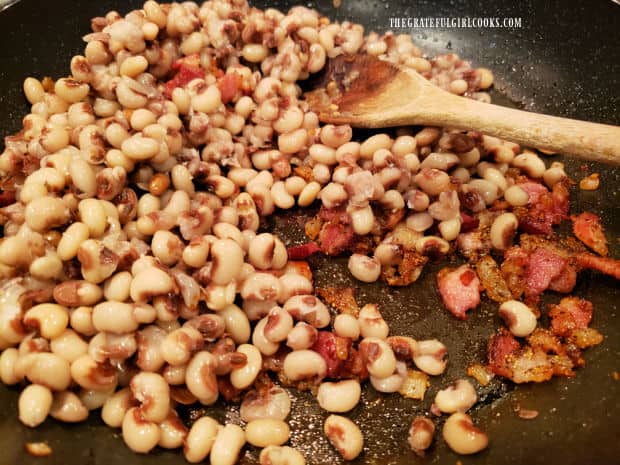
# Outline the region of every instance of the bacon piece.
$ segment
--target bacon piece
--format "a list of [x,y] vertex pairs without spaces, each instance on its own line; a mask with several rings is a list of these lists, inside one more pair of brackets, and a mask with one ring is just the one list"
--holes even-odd
[[303,260],[316,253],[322,249],[314,242],[310,242],[305,244],[294,246],[292,246],[287,249],[288,255],[289,260]]
[[608,256],[608,249],[607,240],[604,234],[600,219],[597,215],[588,212],[584,212],[576,216],[572,215],[570,218],[573,223],[573,232],[578,239],[591,249],[600,255],[604,256]]
[[531,205],[535,204],[539,201],[540,197],[544,195],[549,193],[548,189],[542,184],[537,182],[531,181],[528,181],[521,183],[516,184],[525,191],[528,195],[528,204]]
[[350,314],[356,317],[359,315],[359,307],[355,299],[355,292],[353,288],[348,288],[329,287],[325,288],[316,288],[315,291],[327,304],[335,309],[340,313]]
[[529,297],[538,295],[548,288],[551,282],[555,279],[559,277],[568,264],[568,260],[563,258],[549,250],[541,247],[536,249],[529,257],[525,273],[525,294]]
[[220,91],[221,97],[221,101],[225,104],[233,101],[235,97],[238,93],[241,87],[242,83],[242,77],[235,73],[229,73],[231,74],[226,74],[219,79],[218,80],[216,85]]
[[325,361],[327,366],[326,376],[330,378],[337,378],[341,377],[345,362],[348,358],[350,349],[352,345],[351,339],[338,336],[328,331],[319,331],[317,339],[311,349],[321,355]]
[[487,355],[490,368],[493,373],[502,376],[510,376],[510,371],[506,365],[506,360],[511,354],[519,349],[520,345],[513,335],[504,328],[502,328],[499,333],[492,335],[487,346]]
[[587,253],[577,253],[575,257],[577,265],[583,268],[596,270],[620,280],[620,260],[604,257],[595,256],[595,255]]
[[466,311],[474,308],[480,303],[480,282],[475,272],[467,265],[463,265],[457,269],[448,268],[444,268],[438,272],[437,277],[438,288],[444,304],[449,311],[455,316],[460,319],[465,319],[465,315]]
[[[551,234],[553,225],[560,223],[562,220],[567,218],[569,206],[569,192],[565,182],[562,181],[555,184],[551,193],[547,192],[542,192],[541,188],[534,188],[531,182],[517,184],[524,189],[530,197],[528,206],[516,208],[513,210],[519,219],[519,226],[523,231],[533,234]],[[540,186],[546,190],[544,186]]]
[[198,54],[193,54],[177,60],[170,66],[173,70],[177,71],[173,78],[166,82],[163,94],[170,99],[175,88],[184,86],[194,79],[205,77],[205,70],[200,65],[200,58]]
[[335,256],[343,252],[351,247],[355,236],[353,229],[349,224],[345,224],[332,221],[329,221],[323,225],[319,234],[318,240],[321,246],[321,250],[328,255]]
[[568,337],[577,329],[586,329],[591,320],[592,316],[592,303],[586,300],[575,297],[566,297],[561,300],[559,304],[551,306],[549,313],[551,319],[550,326],[553,334],[564,337]]
[[471,216],[462,211],[460,212],[461,220],[461,232],[464,233],[477,229],[480,223],[479,218]]
[[414,251],[407,249],[403,250],[403,258],[397,267],[384,267],[381,274],[382,278],[391,286],[406,286],[417,280],[421,274],[424,266],[428,262],[429,258]]
[[485,256],[476,263],[476,271],[483,287],[487,295],[490,299],[500,303],[502,303],[513,298],[512,294],[504,278],[496,261],[489,255]]

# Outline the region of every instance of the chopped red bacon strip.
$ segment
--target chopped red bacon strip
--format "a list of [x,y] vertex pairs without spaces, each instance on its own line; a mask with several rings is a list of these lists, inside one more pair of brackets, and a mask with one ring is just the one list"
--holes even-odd
[[525,292],[526,296],[537,296],[547,289],[552,281],[560,276],[568,264],[568,260],[565,259],[545,248],[539,247],[529,257],[525,272]]
[[577,329],[583,329],[587,328],[591,320],[593,307],[591,302],[575,297],[566,297],[561,300],[559,304],[551,306],[549,316],[551,319],[550,326],[553,334],[564,337],[568,337]]
[[488,361],[492,372],[501,376],[510,376],[510,371],[506,369],[505,362],[508,356],[520,348],[520,344],[510,332],[509,332],[503,328],[499,333],[492,335],[488,343],[487,350]]
[[316,253],[321,251],[321,248],[314,242],[308,242],[308,243],[296,246],[292,246],[287,249],[288,255],[289,260],[303,260]]
[[326,362],[327,368],[326,377],[337,379],[356,377],[365,378],[367,373],[360,355],[352,346],[352,340],[349,338],[337,336],[333,333],[328,331],[319,331],[317,340],[311,349],[320,354]]
[[548,189],[542,184],[537,182],[531,181],[527,181],[522,183],[518,183],[518,186],[524,190],[528,195],[528,204],[531,205],[537,203],[541,196],[549,193]]
[[530,197],[528,206],[513,209],[519,220],[519,226],[523,231],[533,234],[551,234],[553,225],[559,224],[562,220],[567,218],[569,207],[569,192],[565,182],[559,182],[554,185],[551,193],[549,193],[544,186],[540,185],[545,191],[538,187],[534,188],[535,183],[529,182],[517,184],[525,190]]
[[572,215],[570,218],[573,223],[573,232],[578,239],[591,249],[600,255],[604,256],[608,256],[608,249],[607,240],[604,234],[600,219],[597,215],[588,212],[584,212],[576,216]]
[[229,73],[231,74],[226,74],[217,81],[217,86],[220,91],[221,97],[222,102],[226,104],[234,100],[235,96],[239,93],[242,85],[242,77],[235,73]]
[[319,234],[318,240],[321,246],[321,250],[326,254],[331,256],[335,256],[349,249],[352,245],[355,237],[353,229],[349,224],[345,224],[332,221],[328,221],[323,225]]
[[444,304],[449,311],[455,316],[460,319],[465,319],[465,312],[474,308],[480,303],[480,282],[475,272],[467,265],[463,265],[457,269],[448,268],[444,268],[438,272],[437,277],[438,288]]
[[464,233],[475,230],[479,226],[480,222],[478,218],[469,215],[462,211],[460,212],[461,220],[461,232]]
[[586,253],[577,253],[575,257],[577,265],[586,269],[592,269],[611,276],[620,281],[620,260],[605,257],[601,257]]
[[199,78],[205,78],[205,73],[204,69],[197,67],[193,67],[182,65],[179,70],[172,79],[166,82],[164,92],[163,92],[166,97],[170,99],[175,88],[182,87],[186,85],[194,79]]

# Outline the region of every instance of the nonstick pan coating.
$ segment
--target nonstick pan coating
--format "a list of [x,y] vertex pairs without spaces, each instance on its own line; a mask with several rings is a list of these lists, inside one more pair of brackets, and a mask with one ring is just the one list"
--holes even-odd
[[[361,404],[350,414],[366,433],[366,449],[355,463],[380,463],[497,464],[616,464],[620,453],[620,382],[614,379],[620,353],[620,288],[614,280],[592,273],[582,273],[574,293],[594,302],[593,326],[607,336],[602,344],[585,352],[587,364],[573,379],[556,379],[541,385],[517,386],[497,381],[479,391],[481,400],[471,415],[490,436],[490,448],[472,458],[454,455],[439,437],[425,459],[416,458],[405,442],[412,416],[427,411],[436,391],[464,374],[470,361],[483,361],[487,338],[500,323],[494,306],[486,298],[465,322],[457,321],[442,308],[433,282],[438,265],[427,268],[419,281],[404,289],[391,289],[379,284],[361,286],[347,275],[346,260],[311,259],[317,286],[339,284],[357,286],[360,302],[378,302],[393,332],[419,338],[439,338],[449,349],[449,368],[443,376],[433,380],[423,403],[379,394],[366,388]],[[562,0],[513,2],[508,0],[471,2],[457,1],[345,1],[336,11],[329,0],[307,4],[338,20],[350,19],[365,25],[368,30],[387,31],[390,17],[522,17],[522,29],[404,29],[399,32],[411,33],[417,45],[430,54],[452,51],[480,66],[490,67],[496,74],[496,102],[553,114],[619,125],[620,6],[610,1],[583,2]],[[28,108],[20,86],[28,75],[60,77],[66,75],[70,58],[84,49],[79,37],[89,31],[89,19],[115,8],[122,13],[141,6],[141,1],[23,0],[0,14],[0,135],[16,132]],[[126,464],[173,465],[184,462],[180,452],[158,451],[148,456],[135,455],[123,445],[119,432],[107,428],[94,413],[86,424],[65,425],[49,420],[35,431],[22,426],[16,418],[18,390],[1,386],[0,391],[0,463],[10,465],[41,463],[65,465]],[[607,231],[612,256],[620,257],[619,168],[571,161],[567,167],[575,180],[591,172],[601,172],[601,188],[595,192],[574,192],[572,212],[587,210],[600,214]],[[322,422],[326,415],[309,395],[295,395],[291,420],[292,444],[302,449],[309,463],[336,463],[340,460],[322,435]],[[292,242],[303,241],[303,222],[295,212],[270,217],[270,227]],[[53,456],[38,460],[23,452],[24,442],[46,440],[53,448]],[[517,406],[540,411],[535,421],[520,420],[514,411]],[[238,418],[236,409],[229,407],[209,412],[221,420]],[[252,2],[257,7],[273,6],[285,10],[294,2]],[[257,450],[248,448],[241,462],[256,463]],[[549,295],[547,301],[556,302],[560,296]]]

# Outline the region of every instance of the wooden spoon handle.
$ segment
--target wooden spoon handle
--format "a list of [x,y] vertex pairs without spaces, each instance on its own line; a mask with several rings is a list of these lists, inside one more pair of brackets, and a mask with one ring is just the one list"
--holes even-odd
[[434,96],[443,100],[441,104],[424,101],[424,116],[429,118],[428,124],[452,127],[459,129],[473,129],[489,135],[516,142],[523,145],[576,157],[582,159],[620,165],[620,127],[539,114],[483,103],[469,99],[443,94]]

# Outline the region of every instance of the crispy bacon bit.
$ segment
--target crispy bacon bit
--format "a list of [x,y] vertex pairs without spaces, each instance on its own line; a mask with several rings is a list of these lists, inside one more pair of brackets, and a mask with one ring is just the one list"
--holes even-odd
[[553,225],[559,224],[562,220],[567,218],[569,207],[569,192],[565,180],[554,184],[551,194],[540,184],[541,188],[534,188],[535,183],[530,182],[517,184],[529,194],[529,202],[527,207],[523,207],[515,208],[514,211],[519,219],[519,226],[523,231],[533,234],[551,234]]
[[500,303],[502,303],[513,298],[512,294],[504,278],[496,261],[489,255],[485,256],[476,263],[476,271],[483,287],[487,295],[490,299]]
[[355,292],[353,288],[346,288],[329,287],[325,288],[316,288],[315,291],[327,304],[337,310],[339,313],[350,314],[356,317],[359,315],[359,307],[355,299]]
[[572,215],[570,218],[573,223],[573,232],[578,239],[591,249],[600,255],[604,256],[608,256],[608,249],[607,240],[604,234],[600,219],[597,215],[588,212],[584,212],[579,215]]
[[24,445],[26,452],[35,457],[46,457],[52,454],[52,448],[45,442],[29,442]]
[[422,272],[424,265],[428,262],[429,258],[411,250],[405,249],[403,253],[403,258],[397,267],[385,267],[382,271],[381,277],[391,286],[406,286],[418,279]]
[[[331,332],[327,331],[319,331],[317,340],[311,349],[320,354],[326,362],[327,368],[327,377],[338,379],[351,377],[357,375],[360,371],[359,363],[354,360],[359,357],[357,352],[352,349],[352,341],[348,338],[337,336]],[[357,369],[357,373],[353,372]]]
[[310,256],[322,250],[315,242],[310,242],[305,244],[294,246],[292,246],[287,249],[288,255],[289,260],[304,260]]
[[444,268],[438,272],[437,277],[438,288],[444,304],[449,311],[455,316],[460,319],[465,319],[465,312],[476,307],[480,302],[480,282],[475,272],[467,265],[463,265],[457,269],[448,268]]
[[555,254],[551,251],[545,248],[537,248],[530,256],[526,267],[525,276],[525,294],[529,297],[538,295],[548,288],[551,282],[555,279],[559,277],[568,264],[567,260]]
[[193,54],[177,60],[170,67],[177,72],[174,77],[165,84],[164,95],[170,99],[175,88],[184,86],[194,79],[205,77],[205,71],[200,64],[200,58],[198,54]]
[[479,226],[480,222],[478,218],[469,215],[464,212],[460,212],[461,220],[461,232],[464,233],[475,230]]
[[485,366],[478,363],[476,363],[467,367],[467,375],[474,378],[479,384],[483,386],[487,386],[491,382],[495,375]]
[[550,325],[552,332],[556,335],[566,337],[570,336],[576,329],[585,329],[590,323],[592,316],[592,303],[586,300],[575,297],[567,297],[562,299],[558,305],[552,305],[549,314],[551,321]]
[[319,234],[318,240],[321,246],[321,250],[326,254],[331,256],[335,256],[349,249],[352,245],[355,236],[353,229],[350,225],[332,221],[329,221],[323,225]]
[[580,180],[579,185],[581,190],[589,191],[593,191],[598,189],[600,184],[600,177],[599,173],[594,173]]
[[426,373],[409,368],[407,370],[407,374],[398,392],[404,397],[417,400],[423,400],[425,395],[426,390],[429,385],[429,377]]
[[235,96],[237,96],[242,84],[242,77],[235,73],[231,73],[225,75],[218,80],[216,85],[220,91],[221,97],[222,102],[226,104],[234,100]]
[[611,276],[620,281],[620,262],[619,260],[606,257],[601,257],[586,253],[579,253],[575,255],[577,265],[583,268],[596,270],[600,272]]

